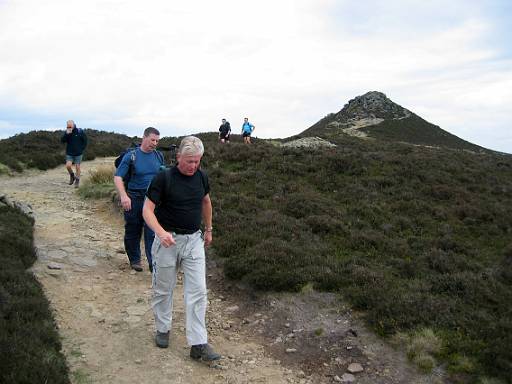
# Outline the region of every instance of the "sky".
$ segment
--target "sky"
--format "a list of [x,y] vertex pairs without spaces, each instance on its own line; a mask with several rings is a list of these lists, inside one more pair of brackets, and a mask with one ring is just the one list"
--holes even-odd
[[302,132],[329,113],[337,112],[350,100],[369,91],[383,91],[391,100],[455,135],[486,148],[512,153],[512,39],[512,2],[508,0],[385,0],[257,0],[176,1],[164,0],[131,1],[111,0],[0,0],[0,139],[23,131],[64,129],[68,119],[74,119],[78,126],[141,136],[145,127],[154,126],[166,137],[218,130],[222,118],[228,119],[235,133],[239,133],[244,116],[256,126],[254,136],[265,138],[284,138]]

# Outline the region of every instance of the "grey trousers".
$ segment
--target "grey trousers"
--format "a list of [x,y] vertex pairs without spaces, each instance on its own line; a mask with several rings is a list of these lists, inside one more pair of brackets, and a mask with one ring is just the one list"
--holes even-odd
[[172,233],[177,244],[167,248],[162,245],[156,235],[152,246],[153,264],[152,286],[153,290],[152,306],[155,318],[156,330],[164,333],[170,331],[172,324],[173,292],[176,285],[178,270],[180,266],[184,274],[184,299],[186,319],[186,336],[189,345],[207,344],[207,333],[205,321],[207,300],[204,241],[200,230],[190,235],[180,235]]

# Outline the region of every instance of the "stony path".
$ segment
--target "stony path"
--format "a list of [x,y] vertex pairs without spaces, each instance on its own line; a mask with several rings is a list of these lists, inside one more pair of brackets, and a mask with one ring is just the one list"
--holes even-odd
[[[289,298],[273,301],[269,313],[235,314],[247,307],[221,290],[209,291],[208,316],[210,342],[224,357],[219,366],[212,367],[190,360],[185,338],[182,286],[178,286],[175,298],[174,321],[170,347],[165,350],[154,347],[154,323],[150,307],[151,277],[148,271],[137,273],[129,269],[122,247],[122,217],[110,204],[82,200],[74,189],[66,184],[67,174],[63,167],[45,172],[29,171],[22,176],[0,178],[0,192],[14,200],[30,204],[35,214],[35,238],[38,255],[33,271],[43,286],[52,306],[63,341],[63,348],[69,364],[73,383],[81,384],[88,383],[182,383],[193,384],[222,383],[327,383],[341,381],[342,373],[355,355],[363,363],[365,371],[357,375],[357,383],[426,383],[432,381],[417,375],[390,351],[383,352],[380,342],[370,340],[371,336],[366,331],[364,339],[356,340],[349,346],[350,339],[344,336],[352,325],[352,320],[334,316],[329,324],[329,310],[322,311],[320,307],[309,313],[310,307],[303,308],[295,301],[288,303],[293,309],[282,307]],[[299,345],[300,332],[306,335],[307,327],[319,327],[313,323],[321,317],[325,327],[335,336],[342,335],[335,341],[341,350],[350,349],[349,355],[329,359],[318,355],[318,365],[310,364],[303,369],[301,364],[315,362],[320,347],[307,344],[309,355],[295,357],[285,353],[287,341]],[[92,169],[103,164],[112,164],[113,159],[99,159],[84,163],[84,181]],[[311,318],[311,324],[301,323],[296,338],[292,327],[307,318]],[[339,365],[340,375],[328,374],[331,363]],[[213,286],[222,287],[222,283],[215,283],[216,275],[208,274]],[[241,331],[245,323],[249,331]]]
[[[129,269],[122,248],[122,218],[110,207],[84,201],[66,183],[66,171],[61,168],[44,172],[30,171],[22,177],[1,178],[1,191],[12,199],[31,204],[35,214],[35,239],[39,258],[32,269],[42,284],[52,305],[63,341],[64,350],[72,372],[72,380],[76,383],[235,383],[284,383],[295,381],[293,373],[279,365],[277,361],[264,356],[263,346],[250,342],[229,342],[232,334],[219,327],[210,330],[210,341],[225,357],[221,367],[213,368],[189,359],[184,332],[184,322],[181,284],[177,289],[174,328],[169,349],[163,350],[155,347],[153,341],[154,328],[150,302],[150,272],[136,273]],[[84,163],[84,180],[88,171],[103,163],[112,164],[111,158]],[[210,292],[209,315],[222,312],[221,301],[216,301]],[[53,263],[62,266],[60,270],[48,269]]]

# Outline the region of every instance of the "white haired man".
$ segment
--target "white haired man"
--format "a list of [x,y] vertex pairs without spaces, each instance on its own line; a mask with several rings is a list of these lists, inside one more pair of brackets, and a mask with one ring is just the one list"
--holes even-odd
[[[69,185],[74,185],[78,189],[81,172],[81,164],[83,153],[87,145],[87,137],[84,130],[76,127],[76,125],[73,120],[68,120],[66,124],[67,125],[66,130],[61,138],[61,142],[66,144],[66,168],[70,176]],[[72,167],[74,163],[76,172],[73,172]]]
[[[184,271],[184,294],[186,317],[186,330],[187,342],[191,346],[190,357],[207,361],[219,360],[221,356],[213,351],[207,340],[206,317],[207,296],[206,283],[205,247],[212,243],[212,206],[209,193],[210,189],[206,173],[199,169],[204,149],[201,139],[189,135],[182,140],[177,153],[177,165],[157,175],[152,181],[147,191],[143,211],[143,216],[147,224],[156,234],[152,249],[153,259],[153,294],[152,305],[155,318],[156,332],[155,342],[158,347],[167,349],[169,342],[169,335],[172,323],[173,293],[176,284],[178,267]],[[205,227],[204,232],[200,230],[202,218]]]

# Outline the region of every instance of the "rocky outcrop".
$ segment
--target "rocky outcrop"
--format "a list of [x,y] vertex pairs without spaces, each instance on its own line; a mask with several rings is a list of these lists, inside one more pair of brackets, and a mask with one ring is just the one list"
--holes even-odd
[[358,96],[348,102],[341,111],[335,114],[335,120],[341,122],[347,122],[357,120],[370,119],[368,120],[378,119],[402,119],[410,116],[411,112],[390,100],[383,92],[372,91],[360,96]]
[[384,93],[376,91],[372,91],[350,100],[339,112],[329,114],[299,135],[303,137],[318,136],[330,140],[335,139],[341,135],[347,135],[362,138],[374,138],[373,135],[368,135],[367,129],[361,129],[367,127],[379,125],[386,121],[398,121],[407,119],[417,115],[390,100]]
[[298,148],[312,148],[327,147],[329,148],[336,147],[336,145],[328,141],[318,137],[307,137],[303,138],[284,143],[282,145],[283,147]]
[[5,205],[19,210],[28,216],[33,217],[34,213],[33,214],[33,209],[31,205],[25,203],[19,202],[12,200],[4,194],[0,194],[0,205]]
[[360,96],[358,96],[347,103],[342,110],[335,114],[330,115],[331,117],[330,121],[326,124],[326,128],[332,130],[341,130],[346,134],[362,138],[367,137],[367,134],[361,130],[361,128],[379,124],[385,120],[392,119],[397,120],[406,118],[412,115],[410,111],[391,101],[383,92],[372,91]]

